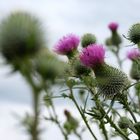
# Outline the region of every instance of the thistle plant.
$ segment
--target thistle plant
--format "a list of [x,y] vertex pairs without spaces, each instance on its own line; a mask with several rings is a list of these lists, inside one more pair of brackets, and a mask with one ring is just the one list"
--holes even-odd
[[[140,139],[140,124],[139,120],[140,110],[140,82],[139,84],[140,76],[140,53],[139,49],[140,41],[140,27],[139,23],[133,25],[128,32],[128,37],[127,39],[136,44],[138,48],[130,50],[127,54],[127,58],[131,60],[132,64],[130,72],[130,80],[128,76],[121,68],[123,60],[120,57],[119,53],[122,47],[122,38],[118,31],[119,24],[114,22],[110,23],[108,27],[111,32],[111,36],[106,39],[106,49],[104,45],[97,44],[97,39],[93,33],[87,33],[80,37],[74,34],[68,34],[61,38],[54,46],[54,53],[67,56],[68,62],[60,61],[55,54],[46,47],[43,30],[37,18],[25,12],[16,12],[11,14],[2,21],[0,25],[0,51],[6,63],[12,66],[12,72],[18,71],[25,79],[31,88],[33,97],[33,114],[27,113],[22,122],[24,125],[32,140],[41,140],[40,136],[41,130],[40,125],[41,121],[40,117],[44,119],[46,122],[50,121],[56,124],[63,136],[65,140],[69,140],[69,135],[74,134],[80,140],[82,140],[83,133],[88,130],[94,140],[99,140],[95,130],[91,126],[95,124],[99,127],[99,131],[103,139],[108,140],[116,136],[126,140],[131,140],[134,134],[135,139]],[[74,114],[73,114],[67,109],[64,110],[65,121],[61,121],[56,110],[56,104],[52,100],[58,98],[66,98],[72,101],[81,116],[81,120]],[[120,68],[120,70],[106,63],[106,58],[105,56],[107,49],[114,53],[118,61]],[[43,101],[47,114],[41,116],[41,106],[40,104],[44,92]],[[61,94],[54,94],[53,88],[57,86],[57,87],[61,86]],[[81,127],[81,121],[83,121],[85,131],[83,131],[83,126]],[[77,48],[81,46],[81,50]],[[132,91],[128,90],[132,87]],[[131,80],[135,80],[135,83]],[[78,96],[74,94],[80,94]],[[119,107],[119,109],[115,107]]]

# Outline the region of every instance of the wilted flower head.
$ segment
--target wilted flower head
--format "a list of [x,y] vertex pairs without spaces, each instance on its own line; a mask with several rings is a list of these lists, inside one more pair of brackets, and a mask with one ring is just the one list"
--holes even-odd
[[118,23],[114,22],[111,22],[108,26],[108,28],[112,31],[116,31],[118,27]]
[[102,45],[92,44],[93,45],[89,45],[86,49],[85,47],[80,55],[80,59],[83,64],[84,65],[88,67],[91,67],[92,68],[103,63],[104,63],[105,51],[105,50]]
[[134,60],[140,57],[140,53],[139,49],[135,48],[133,48],[133,49],[127,52],[127,58],[131,59],[129,60]]
[[78,46],[80,41],[79,37],[73,34],[69,34],[63,37],[63,38],[59,40],[57,44],[55,46],[54,51],[59,54],[63,55],[67,55],[71,54],[74,50],[76,50]]

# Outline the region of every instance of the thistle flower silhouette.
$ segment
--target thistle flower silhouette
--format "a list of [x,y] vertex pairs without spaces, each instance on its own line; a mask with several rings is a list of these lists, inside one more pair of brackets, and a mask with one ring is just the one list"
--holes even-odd
[[127,77],[126,74],[119,70],[106,64],[104,61],[105,55],[105,50],[102,45],[92,44],[94,45],[89,45],[88,47],[83,49],[82,53],[80,55],[80,59],[83,65],[84,65],[93,69],[94,72],[97,80],[98,93],[101,94],[106,97],[111,97],[111,98],[115,95],[120,95],[124,89],[125,88],[128,86],[129,82]]
[[55,45],[54,50],[57,54],[65,55],[69,56],[73,55],[74,51],[76,50],[78,46],[80,41],[79,37],[73,34],[69,34],[63,37],[63,38],[59,40],[57,44]]
[[127,58],[131,60],[132,60],[132,65],[130,70],[130,74],[131,78],[135,80],[139,80],[140,78],[140,64],[139,63],[140,53],[139,49],[135,48],[131,49],[131,50],[127,52]]

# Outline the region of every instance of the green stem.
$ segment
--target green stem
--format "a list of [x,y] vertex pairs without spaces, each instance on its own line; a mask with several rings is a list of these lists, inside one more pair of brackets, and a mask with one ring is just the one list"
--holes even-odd
[[34,120],[32,130],[32,140],[39,140],[39,132],[38,128],[39,122],[39,93],[38,93],[34,91],[33,96],[33,102],[34,116]]
[[32,75],[30,71],[30,67],[28,67],[29,66],[29,62],[27,60],[26,64],[27,62],[27,66],[24,64],[22,66],[20,70],[21,73],[26,80],[27,82],[30,86],[32,90],[33,102],[33,109],[34,115],[31,133],[31,140],[39,140],[39,128],[38,130],[39,124],[39,113],[40,115],[39,110],[39,102],[40,90],[39,90],[37,85],[34,83]]
[[[95,101],[95,103],[98,109],[101,111],[102,114],[104,116],[105,115],[105,117],[112,127],[116,130],[117,132],[123,136],[123,138],[125,138],[126,140],[129,140],[129,138],[124,134],[124,132],[116,126],[116,124],[112,121],[112,119],[108,116],[108,114],[105,112],[104,108],[101,106],[101,104],[97,94],[94,96],[94,101]],[[93,93],[92,90],[90,89],[91,92]],[[94,94],[93,95],[94,95]],[[106,115],[105,114],[106,114]]]
[[65,140],[68,140],[68,136],[67,135],[61,126],[59,120],[58,122],[58,117],[55,110],[53,103],[52,104],[52,109],[54,114],[55,120],[55,122],[58,126],[60,130],[63,135]]
[[128,104],[129,103],[125,103],[125,106],[126,108],[129,112],[133,119],[136,124],[137,122],[137,120],[134,114]]
[[70,91],[71,98],[78,110],[80,114],[88,129],[91,134],[95,140],[98,140],[92,131],[88,123],[84,114],[82,113],[80,108],[79,107],[77,102],[74,97],[73,92],[71,88],[70,89],[69,87]]
[[102,130],[105,138],[105,140],[110,140],[108,138],[107,131],[105,127],[105,125],[102,119],[101,122],[100,120]]
[[119,55],[119,51],[120,49],[119,48],[121,47],[117,46],[117,50],[114,52],[116,56],[118,63],[120,68],[122,68],[122,61],[120,59]]

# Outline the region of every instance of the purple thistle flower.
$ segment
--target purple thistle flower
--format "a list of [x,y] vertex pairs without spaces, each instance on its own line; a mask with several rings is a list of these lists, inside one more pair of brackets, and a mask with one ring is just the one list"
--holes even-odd
[[127,52],[127,58],[131,60],[134,60],[140,57],[140,50],[136,48],[135,48],[131,49],[131,50]]
[[115,22],[111,22],[108,26],[108,28],[112,31],[116,31],[119,25],[117,25],[119,24]]
[[104,63],[105,51],[105,50],[102,45],[93,44],[89,45],[86,49],[85,47],[80,55],[80,59],[83,64],[84,65],[88,67],[91,67],[92,68],[96,66]]
[[76,50],[79,44],[80,40],[81,39],[77,36],[73,34],[69,34],[63,37],[63,38],[59,40],[57,44],[55,45],[54,50],[55,52],[62,55],[66,55],[70,54],[75,50]]

